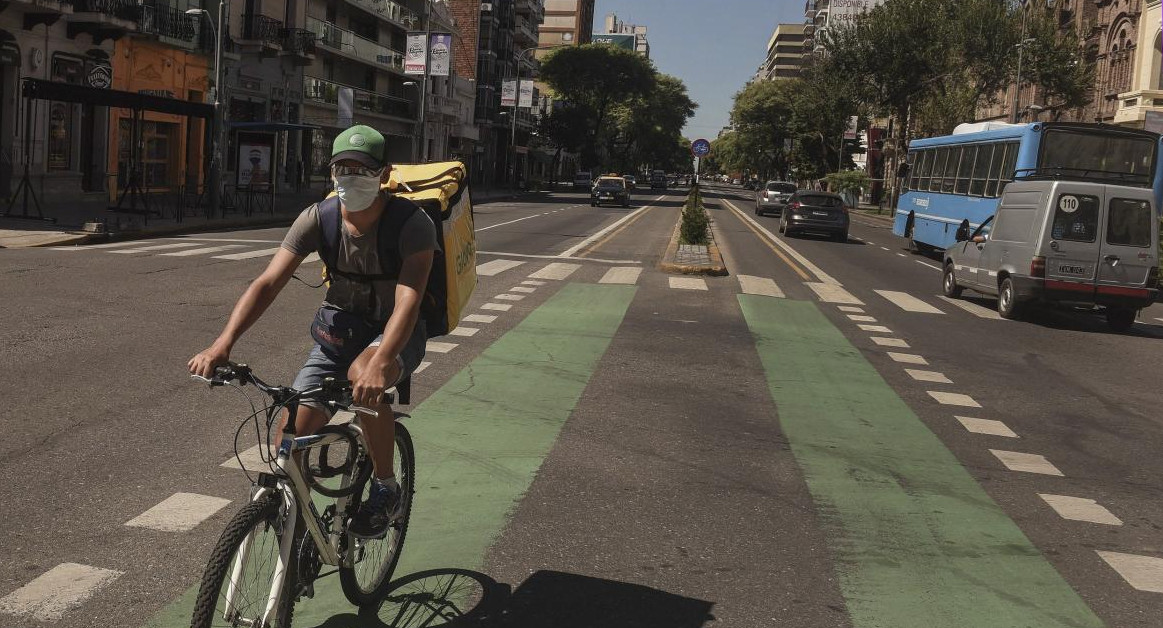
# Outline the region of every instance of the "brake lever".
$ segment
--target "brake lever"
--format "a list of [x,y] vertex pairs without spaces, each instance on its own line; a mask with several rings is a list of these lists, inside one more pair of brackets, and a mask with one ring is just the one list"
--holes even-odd
[[212,387],[223,386],[227,382],[213,378],[207,378],[200,375],[193,374],[195,375],[190,375],[191,379],[198,380],[208,383]]

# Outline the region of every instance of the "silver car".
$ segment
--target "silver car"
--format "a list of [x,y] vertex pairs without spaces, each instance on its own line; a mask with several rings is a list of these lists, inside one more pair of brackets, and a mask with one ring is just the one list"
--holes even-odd
[[1120,332],[1132,326],[1139,310],[1153,303],[1158,293],[1159,257],[1159,236],[1151,188],[1057,180],[1012,182],[1007,185],[996,213],[971,232],[967,220],[958,229],[955,245],[946,250],[942,289],[947,297],[958,298],[965,288],[989,295],[998,295],[998,314],[1010,319],[1019,317],[1026,304],[1037,301],[1103,308],[1109,327]]
[[755,211],[756,215],[764,215],[770,212],[780,216],[783,210],[791,196],[796,192],[797,188],[794,183],[775,181],[769,181],[756,191],[756,204]]

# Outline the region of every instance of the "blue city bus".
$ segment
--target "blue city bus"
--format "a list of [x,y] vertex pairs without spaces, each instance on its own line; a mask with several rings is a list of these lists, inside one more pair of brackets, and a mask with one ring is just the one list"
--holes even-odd
[[913,140],[909,145],[906,169],[902,176],[903,191],[897,204],[893,233],[909,239],[911,248],[922,250],[944,249],[954,244],[957,228],[966,219],[974,229],[995,212],[1006,183],[1016,179],[1052,178],[1112,183],[1153,189],[1157,217],[1163,202],[1163,164],[1159,158],[1161,139],[1159,133],[1095,123],[1050,123],[1008,124],[992,123],[960,124],[952,135]]

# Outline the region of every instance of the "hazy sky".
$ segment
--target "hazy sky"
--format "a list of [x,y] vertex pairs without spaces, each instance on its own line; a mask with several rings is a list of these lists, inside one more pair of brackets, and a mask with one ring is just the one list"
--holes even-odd
[[686,137],[713,139],[722,127],[728,123],[734,96],[753,75],[766,56],[766,45],[778,23],[803,23],[804,0],[596,0],[594,33],[604,32],[605,15],[614,12],[622,22],[647,26],[652,59],[659,70],[683,79],[691,98],[700,105],[684,131]]

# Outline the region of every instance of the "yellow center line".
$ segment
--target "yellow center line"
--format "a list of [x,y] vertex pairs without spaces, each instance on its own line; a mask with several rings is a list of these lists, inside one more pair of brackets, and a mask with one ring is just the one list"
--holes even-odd
[[[812,281],[811,277],[797,264],[795,263],[780,250],[761,232],[748,221],[739,216],[740,221],[750,230],[769,248],[805,281]],[[738,215],[741,211],[735,205],[726,199],[722,199],[727,206]]]
[[599,248],[639,219],[656,206],[652,205],[645,208],[632,218],[613,231],[583,250],[577,253],[576,257],[585,257]]

